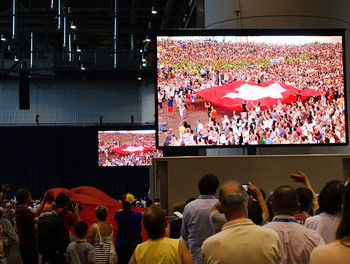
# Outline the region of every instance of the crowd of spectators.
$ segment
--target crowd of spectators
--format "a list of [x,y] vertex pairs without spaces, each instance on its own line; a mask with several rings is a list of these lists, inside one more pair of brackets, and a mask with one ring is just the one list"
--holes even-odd
[[[325,263],[347,263],[350,254],[349,241],[350,234],[349,225],[350,186],[339,180],[332,180],[326,183],[317,196],[308,178],[302,171],[290,175],[290,179],[305,185],[296,189],[288,185],[279,186],[266,198],[264,192],[250,182],[246,185],[242,185],[236,181],[228,181],[219,186],[219,178],[212,174],[205,174],[198,182],[199,197],[176,203],[173,208],[175,219],[167,222],[166,213],[158,199],[137,200],[131,193],[124,194],[121,200],[122,208],[113,215],[118,227],[114,245],[113,228],[106,220],[108,213],[107,207],[103,205],[96,207],[95,214],[97,222],[89,227],[79,217],[79,204],[74,204],[68,210],[69,198],[65,193],[59,193],[52,204],[48,194],[35,206],[31,207],[32,201],[28,188],[20,188],[16,193],[15,222],[4,213],[4,209],[0,209],[0,263],[6,263],[11,247],[19,246],[23,263],[38,263],[37,238],[37,229],[43,216],[53,211],[59,213],[65,210],[62,220],[62,230],[65,243],[65,250],[50,256],[43,256],[43,262],[56,263],[97,263],[96,247],[99,243],[111,245],[108,249],[108,259],[106,263],[169,263],[232,263],[233,258],[237,263],[286,263],[290,264]],[[9,186],[3,185],[3,191],[0,197],[2,206],[9,205],[9,201],[3,201]],[[137,204],[148,207],[144,214],[135,212],[134,208]],[[143,243],[141,234],[142,222],[148,236]],[[74,226],[76,239],[68,238],[69,229]],[[215,197],[218,187],[219,188],[218,200]],[[10,236],[13,242],[9,244]]]
[[[169,126],[173,131],[173,138],[165,144],[174,146],[195,145],[295,144],[313,144],[346,143],[345,119],[343,56],[341,43],[326,42],[322,43],[318,42],[301,44],[273,44],[246,42],[240,43],[232,43],[207,39],[202,41],[171,38],[158,41],[158,105],[163,101],[170,103],[169,118],[173,117],[173,106],[179,108],[180,123],[175,126]],[[203,115],[199,125],[187,122],[189,130],[187,135],[178,130],[178,125],[182,126],[186,118],[186,111],[195,111],[192,105],[195,93],[207,88],[228,84],[237,81],[252,81],[259,83],[272,80],[293,86],[299,90],[312,89],[323,92],[322,96],[312,97],[302,102],[296,93],[295,102],[288,104],[280,103],[273,105],[269,105],[267,109],[263,109],[258,101],[247,101],[240,111],[235,111],[230,115],[219,118],[212,118],[211,113],[213,106],[208,107],[208,119]],[[159,108],[159,113],[164,110]]]
[[[153,157],[162,157],[162,151],[155,149],[155,133],[136,133],[130,132],[126,133],[110,132],[100,132],[99,135],[98,158],[98,162],[99,166],[134,166],[151,165]],[[142,146],[150,149],[146,152],[136,153],[131,151],[127,154],[120,154],[112,150],[118,147],[122,147],[125,146]]]

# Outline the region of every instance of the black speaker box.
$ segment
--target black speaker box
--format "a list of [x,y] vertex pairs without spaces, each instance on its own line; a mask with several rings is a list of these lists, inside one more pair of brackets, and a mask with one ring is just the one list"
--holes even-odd
[[21,69],[19,73],[19,109],[22,110],[26,110],[30,109],[30,88],[29,90],[30,84],[29,75],[29,71],[25,69]]

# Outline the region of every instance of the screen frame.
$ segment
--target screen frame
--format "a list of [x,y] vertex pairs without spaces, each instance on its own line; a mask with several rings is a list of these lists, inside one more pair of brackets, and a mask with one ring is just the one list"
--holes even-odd
[[[235,148],[240,149],[249,148],[247,149],[267,148],[302,147],[300,148],[315,147],[345,146],[349,145],[348,118],[347,89],[346,52],[345,34],[346,28],[329,28],[327,29],[181,29],[159,30],[155,30],[153,36],[152,40],[154,44],[154,52],[153,56],[155,60],[153,64],[154,78],[155,121],[156,129],[156,148],[162,149],[164,151],[172,149],[176,150],[202,149]],[[157,67],[158,63],[157,50],[157,37],[168,36],[260,36],[265,36],[334,36],[342,36],[343,66],[344,100],[346,143],[326,143],[290,144],[271,144],[237,145],[202,145],[180,146],[164,146],[159,140],[159,118],[157,97],[158,87],[158,71]]]

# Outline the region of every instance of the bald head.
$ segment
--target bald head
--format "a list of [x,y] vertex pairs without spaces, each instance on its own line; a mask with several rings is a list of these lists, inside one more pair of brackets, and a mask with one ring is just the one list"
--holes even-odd
[[242,186],[242,185],[235,181],[229,181],[224,184],[220,189],[219,194],[219,198],[220,206],[225,215],[228,221],[236,217],[243,216],[247,216],[247,211],[248,195]]

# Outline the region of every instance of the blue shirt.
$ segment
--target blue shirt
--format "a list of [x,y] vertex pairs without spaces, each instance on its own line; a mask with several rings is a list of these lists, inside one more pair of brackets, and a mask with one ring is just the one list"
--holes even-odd
[[[125,211],[124,218],[125,221],[123,223],[121,216],[121,211],[117,211],[115,214],[114,219],[117,223],[117,227],[116,245],[116,249],[117,253],[122,251],[125,243],[124,239],[127,234],[125,229],[127,229],[128,234],[133,237],[140,237],[141,235],[141,227],[142,213],[137,213],[130,211]],[[125,227],[122,227],[124,223]]]
[[200,195],[197,199],[193,201],[186,205],[184,209],[183,216],[181,231],[181,235],[183,239],[188,241],[189,250],[193,258],[195,264],[202,263],[202,252],[201,247],[205,239],[214,234],[212,226],[210,225],[209,218],[210,211],[212,208],[218,201],[213,195]]

